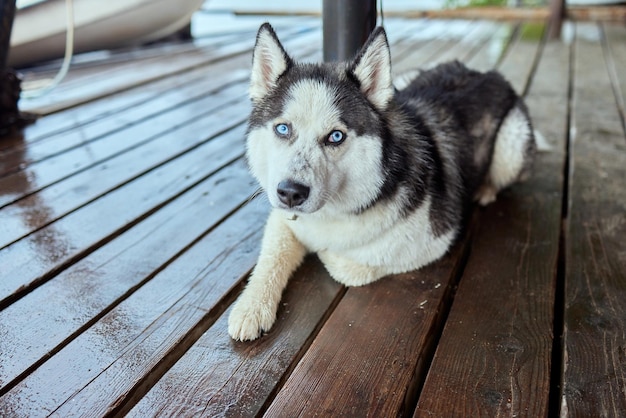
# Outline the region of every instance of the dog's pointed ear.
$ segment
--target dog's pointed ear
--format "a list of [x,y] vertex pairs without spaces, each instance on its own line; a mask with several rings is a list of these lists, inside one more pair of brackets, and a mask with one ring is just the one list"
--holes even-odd
[[390,52],[385,30],[381,27],[377,27],[371,34],[366,42],[352,63],[351,70],[354,75],[360,83],[360,89],[375,107],[381,110],[385,109],[392,98],[394,93],[394,89],[392,81]]
[[269,23],[264,23],[260,28],[257,35],[256,42],[253,52],[253,57],[250,90],[249,91],[251,99],[255,101],[262,99],[271,89],[275,87],[278,79],[292,64],[292,61],[284,49],[277,37],[273,29]]

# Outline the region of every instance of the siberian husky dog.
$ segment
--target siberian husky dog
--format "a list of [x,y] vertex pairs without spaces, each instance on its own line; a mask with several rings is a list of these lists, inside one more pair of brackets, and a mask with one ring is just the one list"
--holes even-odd
[[229,334],[235,340],[254,340],[273,325],[281,295],[289,278],[308,252],[316,253],[334,279],[347,286],[361,286],[388,275],[417,269],[443,256],[462,230],[465,217],[475,200],[484,205],[494,200],[497,192],[528,175],[536,147],[533,131],[525,105],[506,80],[496,72],[478,73],[454,61],[421,73],[400,91],[392,85],[390,53],[384,28],[376,28],[353,61],[345,63],[304,64],[296,62],[287,54],[269,23],[260,27],[254,48],[250,90],[253,109],[249,120],[246,155],[251,171],[267,194],[272,210],[266,225],[258,262],[245,289],[236,302],[229,316]]

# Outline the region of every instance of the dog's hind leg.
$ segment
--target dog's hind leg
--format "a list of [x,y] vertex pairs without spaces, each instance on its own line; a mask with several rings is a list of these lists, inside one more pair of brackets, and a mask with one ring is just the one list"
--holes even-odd
[[486,179],[475,195],[475,199],[483,206],[495,201],[497,192],[509,186],[515,182],[524,180],[529,176],[536,149],[536,145],[532,125],[523,104],[520,100],[509,112],[503,121],[497,133],[491,164]]
[[248,284],[236,302],[230,314],[228,324],[228,332],[234,340],[252,340],[258,338],[263,331],[269,330],[275,321],[278,305],[283,291],[287,284],[289,278],[301,263],[306,253],[305,247],[300,243],[286,224],[286,219],[275,211],[270,214],[265,230],[258,262],[251,275]]

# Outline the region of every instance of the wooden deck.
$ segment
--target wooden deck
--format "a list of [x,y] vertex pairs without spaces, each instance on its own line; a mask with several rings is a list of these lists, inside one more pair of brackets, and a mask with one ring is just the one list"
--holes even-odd
[[[256,259],[268,206],[265,199],[247,200],[256,188],[243,160],[245,121],[250,108],[246,93],[255,28],[199,40],[194,44],[158,46],[77,65],[66,82],[48,96],[22,103],[22,109],[46,114],[22,134],[0,139],[0,417],[75,416],[374,416],[454,417],[626,416],[626,141],[625,130],[626,66],[626,26],[617,24],[567,23],[562,41],[545,41],[543,25],[496,22],[386,19],[396,74],[455,58],[481,70],[497,67],[526,97],[534,123],[553,148],[540,154],[532,179],[502,194],[495,204],[475,212],[468,236],[440,261],[417,272],[391,277],[362,288],[345,288],[332,281],[315,256],[308,259],[288,285],[273,330],[255,343],[233,343],[226,331],[226,317]],[[276,27],[288,50],[299,59],[320,59],[321,23],[315,18],[285,18]]]

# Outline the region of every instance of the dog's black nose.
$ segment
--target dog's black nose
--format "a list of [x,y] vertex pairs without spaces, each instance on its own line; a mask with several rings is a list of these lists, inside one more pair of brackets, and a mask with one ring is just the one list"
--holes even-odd
[[278,196],[281,202],[285,204],[290,208],[292,208],[300,205],[307,200],[308,196],[309,196],[310,188],[307,186],[292,180],[283,180],[278,184],[277,191]]

